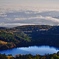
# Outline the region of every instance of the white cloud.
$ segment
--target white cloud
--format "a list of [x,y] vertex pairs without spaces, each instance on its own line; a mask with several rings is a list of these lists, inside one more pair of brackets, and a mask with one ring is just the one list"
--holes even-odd
[[28,18],[15,18],[14,21],[25,20]]
[[[11,27],[15,26],[26,25],[32,25],[30,24],[34,25],[32,24],[39,25],[58,25],[59,23],[59,17],[58,19],[59,14],[57,11],[58,14],[55,14],[56,12],[52,12],[50,16],[49,12],[50,14],[50,10],[47,14],[47,12],[41,12],[41,13],[34,11],[30,11],[26,10],[28,11],[19,11],[21,12],[18,11],[14,12],[16,11],[12,12],[8,12],[4,14],[0,14],[0,26],[13,26]],[[55,15],[56,15],[56,17],[52,17]]]
[[28,25],[36,25],[34,24],[23,23],[6,23],[2,22],[4,23],[0,23],[0,26],[5,27],[13,27],[17,26]]
[[51,17],[45,17],[46,20],[50,20],[50,21],[59,23],[59,19],[58,19]]
[[55,22],[59,23],[59,19],[48,16],[45,17],[41,16],[35,16],[37,17],[32,17],[27,19],[38,19],[40,22],[40,18],[42,20],[52,21],[50,22]]

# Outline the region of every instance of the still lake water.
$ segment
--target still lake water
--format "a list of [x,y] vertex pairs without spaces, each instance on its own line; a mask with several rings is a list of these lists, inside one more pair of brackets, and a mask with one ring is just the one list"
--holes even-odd
[[14,55],[19,54],[30,54],[34,55],[38,54],[43,55],[48,54],[57,53],[59,50],[59,49],[53,47],[45,46],[30,46],[28,47],[24,47],[16,48],[8,50],[0,51],[1,54],[4,54],[5,52],[6,55],[11,54],[14,56]]

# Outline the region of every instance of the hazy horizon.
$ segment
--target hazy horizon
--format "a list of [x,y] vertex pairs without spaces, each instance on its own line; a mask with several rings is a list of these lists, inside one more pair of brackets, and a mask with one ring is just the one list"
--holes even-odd
[[31,9],[34,10],[32,9],[41,10],[49,10],[47,9],[52,10],[59,10],[59,0],[43,0],[45,1],[41,0],[0,0],[0,8],[11,9],[16,9],[17,7],[18,11],[20,9]]
[[11,26],[9,27],[15,26],[28,25],[59,25],[59,0],[43,0],[45,1],[41,0],[0,0],[0,26],[7,27]]

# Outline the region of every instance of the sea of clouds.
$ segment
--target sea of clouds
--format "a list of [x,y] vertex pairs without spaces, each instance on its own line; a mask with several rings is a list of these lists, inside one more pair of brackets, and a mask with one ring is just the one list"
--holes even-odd
[[11,27],[25,25],[59,25],[59,11],[44,11],[42,12],[29,10],[23,10],[15,11],[11,10],[13,11],[0,11],[0,26],[3,27],[1,26],[5,27],[3,26],[7,27]]

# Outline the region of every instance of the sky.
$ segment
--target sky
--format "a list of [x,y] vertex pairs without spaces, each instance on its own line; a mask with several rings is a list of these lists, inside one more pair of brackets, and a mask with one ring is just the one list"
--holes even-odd
[[5,27],[3,26],[8,27],[18,26],[25,25],[59,25],[59,0],[0,0],[0,26],[1,26]]
[[0,0],[0,8],[6,8],[17,9],[15,8],[19,9],[23,9],[21,8],[26,9],[34,9],[38,10],[43,9],[43,10],[47,9],[51,9],[49,10],[53,9],[57,9],[58,11],[59,7],[59,0]]

